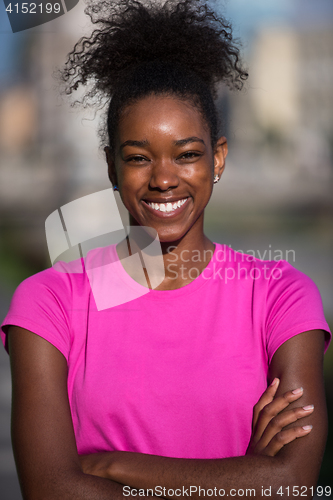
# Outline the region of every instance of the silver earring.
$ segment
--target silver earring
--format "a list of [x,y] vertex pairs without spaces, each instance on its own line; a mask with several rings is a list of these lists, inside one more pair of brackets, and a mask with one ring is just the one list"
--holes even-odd
[[213,179],[214,184],[217,184],[219,182],[220,178],[218,175],[215,175],[214,180]]

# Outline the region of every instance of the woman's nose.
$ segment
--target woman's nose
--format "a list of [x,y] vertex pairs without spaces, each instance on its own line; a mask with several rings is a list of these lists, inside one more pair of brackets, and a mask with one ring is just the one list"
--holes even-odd
[[171,188],[176,188],[179,184],[179,179],[177,171],[177,166],[172,164],[170,161],[161,161],[163,160],[154,162],[151,173],[150,183],[149,184],[152,189],[158,189],[162,191],[165,191]]

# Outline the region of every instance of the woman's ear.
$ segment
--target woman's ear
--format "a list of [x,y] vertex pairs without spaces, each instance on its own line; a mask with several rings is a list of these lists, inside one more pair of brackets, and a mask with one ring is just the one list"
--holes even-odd
[[218,140],[215,147],[214,154],[214,178],[216,178],[220,179],[225,168],[225,162],[228,151],[227,139],[223,136],[218,139]]
[[106,146],[104,149],[104,151],[106,155],[106,160],[108,167],[108,175],[111,182],[114,188],[118,186],[116,171],[114,159],[111,153],[111,151],[110,147]]

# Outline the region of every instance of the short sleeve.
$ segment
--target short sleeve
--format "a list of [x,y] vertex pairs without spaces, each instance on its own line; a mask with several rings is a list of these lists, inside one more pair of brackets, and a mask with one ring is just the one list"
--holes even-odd
[[9,311],[2,324],[0,333],[2,342],[8,352],[7,340],[8,326],[13,325],[26,329],[42,337],[53,345],[68,359],[71,344],[70,333],[70,316],[69,312],[70,296],[70,291],[66,281],[66,274],[62,273],[58,273],[51,268],[35,275],[25,280],[19,285],[14,294],[10,306]]
[[322,301],[319,290],[313,280],[303,273],[296,269],[286,261],[282,260],[276,263],[275,270],[271,274],[268,286],[266,302],[266,341],[268,357],[270,362],[275,352],[285,341],[294,336],[305,331],[320,329],[326,331],[325,342],[325,352],[329,344],[331,337],[331,333],[324,316]]

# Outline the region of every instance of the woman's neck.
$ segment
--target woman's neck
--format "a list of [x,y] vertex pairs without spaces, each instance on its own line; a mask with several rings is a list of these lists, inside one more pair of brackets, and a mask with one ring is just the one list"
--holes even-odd
[[[158,290],[170,290],[180,288],[188,284],[198,277],[208,265],[213,255],[215,248],[214,244],[204,235],[202,221],[198,221],[181,239],[159,242],[156,231],[136,225],[131,225],[129,233],[126,239],[118,245],[117,250],[121,260],[135,253],[139,253],[145,273],[148,286]],[[135,280],[141,283],[138,277],[143,275],[137,270],[126,266],[124,261],[126,271]],[[160,284],[152,287],[150,281]],[[156,279],[150,280],[149,275]]]
[[179,241],[173,242],[165,242],[161,243],[164,261],[165,274],[165,278],[157,290],[163,290],[180,288],[188,284],[198,277],[207,266],[212,258],[216,246],[203,234],[203,238],[193,241],[183,238]]

